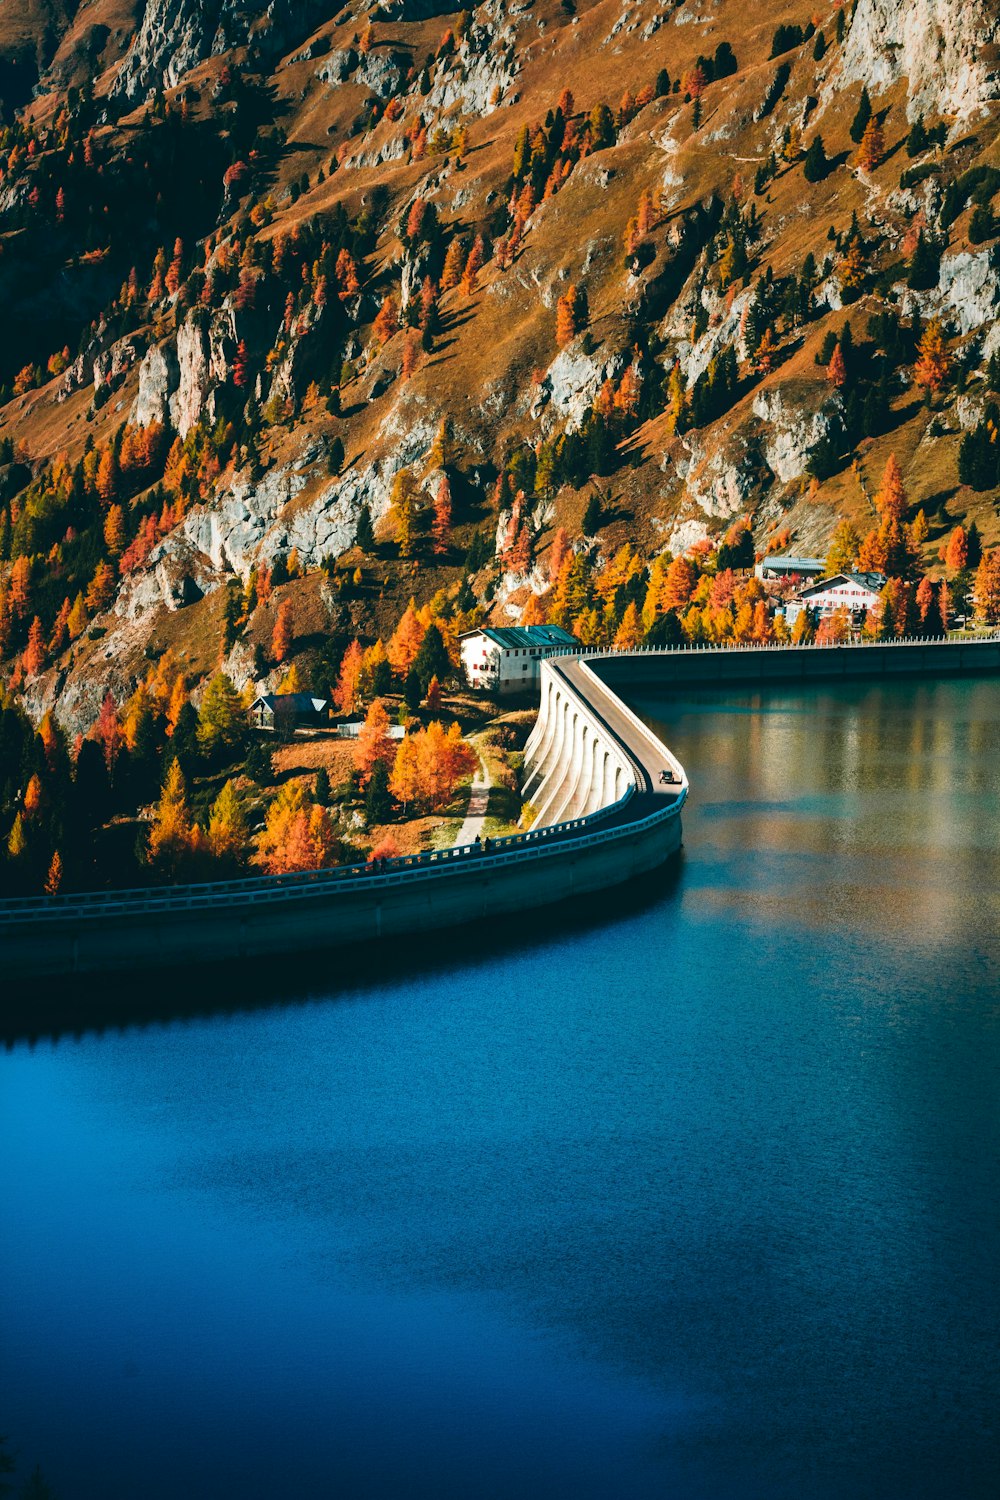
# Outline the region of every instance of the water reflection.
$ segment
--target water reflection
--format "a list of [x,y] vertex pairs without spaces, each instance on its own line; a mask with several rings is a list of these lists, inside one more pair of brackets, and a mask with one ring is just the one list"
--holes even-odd
[[911,723],[903,690],[867,687],[771,700],[766,716],[705,694],[640,705],[664,724],[694,783],[682,871],[644,897],[545,936],[493,933],[460,957],[371,974],[344,968],[288,984],[298,1003],[14,1049],[1,1063],[7,1141],[0,1190],[19,1232],[2,1247],[4,1422],[73,1495],[161,1495],[239,1493],[251,1500],[296,1488],[354,1495],[787,1497],[991,1497],[997,1457],[997,976],[1000,966],[995,827],[1000,692],[975,683],[923,689]]

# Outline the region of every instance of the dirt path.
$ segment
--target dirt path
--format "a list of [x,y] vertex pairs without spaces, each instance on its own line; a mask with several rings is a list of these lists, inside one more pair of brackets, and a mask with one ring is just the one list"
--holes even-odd
[[472,844],[477,837],[484,838],[484,827],[492,781],[484,760],[480,759],[479,768],[471,784],[469,802],[466,815],[455,839],[455,847]]

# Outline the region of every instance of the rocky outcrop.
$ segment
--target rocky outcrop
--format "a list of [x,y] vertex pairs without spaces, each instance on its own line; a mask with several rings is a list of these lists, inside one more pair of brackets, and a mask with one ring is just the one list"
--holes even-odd
[[[337,557],[355,543],[362,508],[367,507],[376,525],[389,508],[393,480],[400,469],[417,463],[426,453],[434,437],[435,425],[415,420],[402,427],[386,456],[317,486],[316,466],[326,453],[321,442],[310,443],[295,463],[274,468],[256,483],[239,478],[218,492],[210,504],[193,507],[182,524],[183,539],[219,574],[236,573],[245,579],[258,562],[272,563],[296,550],[304,567],[316,568],[328,557]],[[201,576],[193,574],[197,583],[206,591]]]
[[130,414],[130,420],[133,425],[143,427],[169,423],[169,403],[171,395],[176,391],[179,379],[179,373],[175,351],[171,345],[153,345],[147,352],[140,367],[138,392]]
[[781,483],[788,483],[802,475],[806,470],[810,455],[815,446],[833,430],[836,410],[833,404],[840,397],[830,398],[819,410],[811,411],[785,389],[779,388],[760,391],[753,400],[753,414],[761,420],[760,444],[763,457],[770,470]]
[[994,45],[1000,36],[1000,16],[991,0],[859,0],[844,43],[841,67],[833,73],[827,92],[863,82],[876,95],[906,77],[908,87],[908,115],[912,119],[921,114],[969,117],[1000,96],[1000,77]]
[[745,510],[749,498],[759,481],[757,468],[744,437],[738,436],[708,452],[693,433],[683,441],[689,457],[676,461],[677,473],[684,479],[686,496],[696,503],[705,514],[720,519],[729,519]]
[[196,602],[225,583],[227,574],[213,566],[202,550],[192,545],[184,535],[175,532],[159,543],[151,553],[145,570],[132,575],[123,584],[114,607],[114,613],[125,620],[137,620],[164,605],[172,613]]
[[486,22],[474,22],[468,29],[456,53],[439,65],[425,107],[438,112],[444,112],[457,105],[468,114],[487,115],[498,107],[513,85],[517,75],[518,65],[514,49],[495,45],[495,27]]
[[107,324],[102,320],[78,355],[62,374],[57,390],[57,400],[62,401],[68,398],[72,393],[93,381],[96,360],[109,348],[109,332]]
[[565,421],[567,430],[574,430],[580,426],[606,379],[620,376],[628,362],[625,354],[604,349],[590,355],[585,353],[578,339],[563,349],[551,364],[534,396],[532,415],[537,415],[547,403]]
[[325,8],[321,0],[271,0],[266,8],[248,7],[239,0],[147,0],[133,43],[120,66],[111,91],[112,98],[131,105],[159,87],[174,87],[189,70],[213,54],[217,56],[234,47],[248,45],[261,61],[274,61],[310,35]]
[[193,310],[179,327],[174,342],[150,347],[140,366],[138,392],[130,413],[132,425],[147,426],[154,422],[169,423],[183,439],[203,416],[214,417],[214,392],[230,378],[238,343],[235,315],[230,307],[225,306],[208,317],[199,309]]
[[93,368],[93,383],[96,391],[104,389],[110,392],[120,384],[129,371],[142,355],[146,342],[140,335],[129,335],[118,340],[96,357]]
[[975,252],[964,252],[941,259],[938,287],[925,293],[912,292],[901,285],[898,289],[904,311],[910,316],[915,309],[923,316],[935,315],[941,317],[960,334],[964,335],[987,324],[994,325],[1000,306],[1000,279],[997,252],[990,248]]

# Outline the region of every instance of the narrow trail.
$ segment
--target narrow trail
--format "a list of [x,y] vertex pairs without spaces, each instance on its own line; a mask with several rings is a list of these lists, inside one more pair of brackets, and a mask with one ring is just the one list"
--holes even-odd
[[455,839],[455,847],[472,844],[477,837],[483,838],[490,789],[493,784],[486,763],[480,757],[479,768],[471,784],[469,802],[465,818]]

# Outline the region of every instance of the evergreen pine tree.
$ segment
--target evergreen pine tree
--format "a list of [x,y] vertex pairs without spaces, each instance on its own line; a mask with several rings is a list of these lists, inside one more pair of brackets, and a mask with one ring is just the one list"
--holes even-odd
[[388,818],[392,810],[392,800],[389,790],[389,766],[385,760],[378,759],[372,769],[365,792],[365,816],[369,826],[383,822]]
[[595,492],[591,496],[585,509],[582,521],[582,529],[585,536],[594,536],[599,529],[601,524],[602,507],[599,495]]
[[867,86],[863,85],[858,108],[850,129],[850,135],[855,144],[860,144],[872,115],[872,108]]
[[370,509],[367,503],[363,504],[359,513],[356,537],[357,546],[365,553],[372,553],[375,548],[375,538]]
[[803,166],[803,170],[806,181],[813,183],[821,181],[827,174],[829,166],[822,137],[817,135],[811,143],[807,151]]

